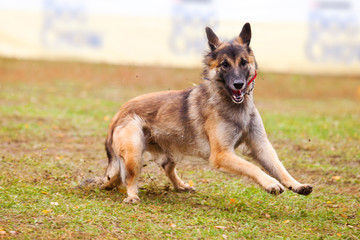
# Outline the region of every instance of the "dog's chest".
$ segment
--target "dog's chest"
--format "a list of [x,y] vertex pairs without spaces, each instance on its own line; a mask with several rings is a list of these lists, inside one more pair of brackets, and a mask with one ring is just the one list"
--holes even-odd
[[226,119],[219,118],[215,125],[213,125],[213,131],[208,132],[204,132],[195,136],[193,143],[193,148],[190,149],[194,152],[190,155],[196,155],[205,159],[208,159],[210,156],[212,147],[212,143],[227,148],[235,148],[242,143],[246,135],[247,135],[250,123],[250,118],[245,116],[239,116],[236,118],[230,118]]
[[229,146],[237,147],[242,141],[249,130],[251,118],[249,113],[245,111],[240,112],[236,113],[230,115],[221,117],[222,121],[219,124],[217,133],[223,140],[224,144],[226,144]]

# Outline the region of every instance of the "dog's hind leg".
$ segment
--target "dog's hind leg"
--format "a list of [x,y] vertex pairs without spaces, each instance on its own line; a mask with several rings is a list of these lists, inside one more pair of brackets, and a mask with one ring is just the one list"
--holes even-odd
[[173,185],[176,190],[181,191],[195,191],[195,189],[188,184],[183,182],[177,174],[176,169],[176,164],[172,159],[172,158],[168,156],[164,156],[164,157],[163,161],[161,165],[166,175],[169,179]]
[[129,203],[135,203],[140,201],[138,194],[138,180],[140,176],[141,172],[142,164],[142,157],[144,150],[144,144],[145,138],[142,129],[142,121],[138,118],[134,118],[123,127],[119,127],[115,128],[113,138],[113,147],[115,154],[120,157],[123,161],[126,176],[121,177],[125,179],[127,190],[127,198],[124,199],[124,202]]

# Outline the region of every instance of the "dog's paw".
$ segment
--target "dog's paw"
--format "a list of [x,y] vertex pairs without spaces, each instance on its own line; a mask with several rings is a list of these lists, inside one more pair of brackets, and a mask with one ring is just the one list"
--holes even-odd
[[285,188],[279,183],[276,183],[272,184],[266,187],[265,190],[269,193],[274,195],[278,195],[284,192]]
[[303,195],[309,195],[312,191],[313,187],[311,185],[307,184],[303,184],[297,187],[298,188],[289,187],[289,189],[296,193]]
[[132,196],[129,196],[122,201],[125,203],[131,204],[138,203],[140,202],[140,198],[136,195]]
[[194,192],[196,191],[194,187],[191,187],[188,183],[184,183],[177,187],[176,188],[177,191],[190,192]]

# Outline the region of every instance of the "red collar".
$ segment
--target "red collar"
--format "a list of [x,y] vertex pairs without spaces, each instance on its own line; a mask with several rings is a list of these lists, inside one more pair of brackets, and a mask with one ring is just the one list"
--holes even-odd
[[254,81],[257,76],[257,72],[255,70],[255,76],[248,82],[248,86],[249,85]]

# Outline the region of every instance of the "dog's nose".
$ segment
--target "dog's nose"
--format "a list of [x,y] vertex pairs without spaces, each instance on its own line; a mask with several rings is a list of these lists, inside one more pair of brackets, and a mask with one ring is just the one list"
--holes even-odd
[[238,88],[238,90],[243,88],[244,84],[245,83],[241,80],[235,80],[233,85],[237,90]]

